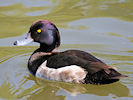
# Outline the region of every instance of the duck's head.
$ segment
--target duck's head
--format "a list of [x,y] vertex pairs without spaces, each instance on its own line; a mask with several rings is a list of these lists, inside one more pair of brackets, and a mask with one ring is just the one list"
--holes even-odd
[[46,52],[50,52],[56,48],[59,47],[60,43],[60,37],[59,32],[57,28],[54,24],[47,20],[38,20],[34,22],[31,26],[26,38],[22,40],[18,40],[14,42],[14,45],[18,46],[22,46],[34,41],[35,42],[41,43],[40,44],[40,49],[41,49]]

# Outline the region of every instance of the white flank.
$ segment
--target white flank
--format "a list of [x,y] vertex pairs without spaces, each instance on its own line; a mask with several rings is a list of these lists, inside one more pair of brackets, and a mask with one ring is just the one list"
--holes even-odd
[[46,79],[60,81],[68,82],[73,83],[80,83],[84,82],[84,78],[85,78],[87,73],[84,69],[79,66],[75,65],[67,66],[56,69],[47,67],[46,65],[47,61],[45,61],[45,62],[41,64],[41,65],[38,69],[36,73],[36,76],[41,78]]

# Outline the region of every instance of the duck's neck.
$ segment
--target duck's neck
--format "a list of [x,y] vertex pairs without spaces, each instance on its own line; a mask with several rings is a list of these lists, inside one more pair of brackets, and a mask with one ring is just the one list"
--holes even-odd
[[41,48],[39,48],[41,52],[51,52],[55,49],[55,45],[50,45],[42,44],[41,42],[40,47]]

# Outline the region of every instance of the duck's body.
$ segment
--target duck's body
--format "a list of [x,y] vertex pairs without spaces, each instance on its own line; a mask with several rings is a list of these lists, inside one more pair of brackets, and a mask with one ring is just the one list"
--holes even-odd
[[[46,20],[39,20],[32,24],[31,28],[30,29],[29,34],[32,39],[33,40],[40,43],[40,48],[35,51],[31,56],[28,62],[28,68],[31,73],[36,76],[42,78],[52,80],[68,82],[73,83],[84,83],[89,84],[87,83],[94,84],[105,84],[112,83],[117,81],[121,78],[126,76],[121,74],[118,72],[117,72],[115,67],[106,65],[105,63],[88,53],[83,51],[77,50],[70,50],[62,52],[55,51],[55,49],[59,47],[60,43],[60,38],[58,30],[55,25],[54,25],[50,22]],[[17,41],[16,43],[15,41],[15,45],[21,45],[21,42]]]
[[[50,53],[42,52],[38,50],[30,57],[28,64],[28,67],[31,73],[38,77],[51,80],[61,81],[75,83],[83,83],[100,84],[104,84],[111,83],[115,82],[119,80],[118,77],[122,77],[122,75],[120,73],[116,72],[114,67],[110,66],[107,65],[95,57],[90,54],[83,51],[75,50],[70,50],[62,52],[58,52]],[[116,79],[114,78],[117,77]]]

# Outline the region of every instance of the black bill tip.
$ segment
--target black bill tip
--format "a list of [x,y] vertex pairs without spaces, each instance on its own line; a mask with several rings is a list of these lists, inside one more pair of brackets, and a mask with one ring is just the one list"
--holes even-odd
[[13,44],[13,45],[17,45],[17,41],[16,40]]

